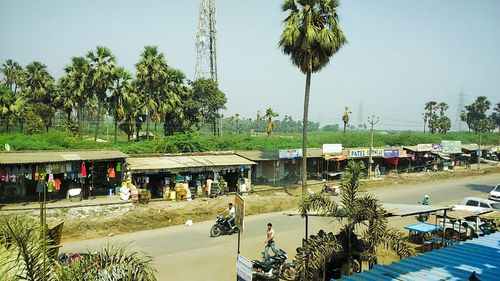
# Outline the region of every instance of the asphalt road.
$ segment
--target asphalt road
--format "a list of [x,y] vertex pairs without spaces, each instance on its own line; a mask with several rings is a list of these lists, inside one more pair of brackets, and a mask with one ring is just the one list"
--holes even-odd
[[[215,238],[209,237],[209,230],[214,221],[196,222],[191,226],[176,226],[154,230],[125,234],[107,238],[80,241],[68,243],[62,248],[62,252],[80,252],[89,249],[97,249],[108,244],[127,243],[130,250],[141,251],[154,257],[158,280],[236,280],[236,269],[237,234]],[[425,194],[430,195],[431,204],[442,205],[457,203],[464,197],[469,196],[486,197],[491,188],[500,181],[500,173],[487,175],[462,178],[415,185],[400,185],[377,188],[370,192],[386,203],[406,203],[413,204],[422,199]],[[245,231],[241,236],[240,253],[250,259],[258,259],[264,246],[266,223],[272,222],[276,231],[276,246],[288,252],[292,256],[304,236],[304,222],[299,216],[286,216],[281,213],[269,213],[245,218]],[[317,218],[310,218],[309,233],[311,234],[321,229],[329,231],[334,230],[335,225],[330,218]],[[401,226],[415,222],[415,218],[411,217],[391,219],[390,223],[397,226]]]

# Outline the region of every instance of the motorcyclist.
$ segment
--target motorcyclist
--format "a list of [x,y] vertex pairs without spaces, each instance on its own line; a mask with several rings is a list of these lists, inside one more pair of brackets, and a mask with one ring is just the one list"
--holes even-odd
[[424,197],[424,198],[421,203],[423,205],[429,205],[430,203],[429,195],[426,194]]
[[222,212],[222,214],[226,213],[229,215],[225,217],[227,218],[227,222],[230,228],[233,229],[235,228],[234,222],[235,214],[235,209],[232,203],[229,203],[227,208]]

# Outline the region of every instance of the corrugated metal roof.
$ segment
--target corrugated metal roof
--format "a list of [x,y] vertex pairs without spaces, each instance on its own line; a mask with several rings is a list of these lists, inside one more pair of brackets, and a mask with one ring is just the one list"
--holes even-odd
[[201,155],[179,156],[166,156],[148,157],[128,158],[127,161],[131,170],[175,170],[193,168],[223,166],[235,166],[254,165],[256,163],[234,154],[230,155]]
[[4,152],[0,153],[0,164],[19,164],[42,163],[52,163],[74,161],[106,160],[111,159],[122,159],[129,156],[123,152],[110,150],[104,150],[102,151],[56,151],[34,152]]
[[389,216],[405,216],[414,215],[422,213],[428,213],[435,212],[441,210],[448,210],[452,208],[450,207],[441,206],[427,205],[405,204],[382,203],[384,209],[385,209]]
[[323,149],[321,148],[308,148],[307,151],[307,158],[322,158],[323,156]]
[[261,151],[259,150],[249,150],[247,151],[237,151],[236,154],[243,157],[253,161],[274,161],[279,160],[279,155],[278,150]]
[[428,281],[447,280],[468,280],[474,270],[476,273],[476,277],[482,281],[498,281],[500,274],[500,231],[496,233],[448,247],[423,254],[386,265],[377,265],[371,270],[349,276],[344,276],[341,280],[357,281],[370,280],[424,280]]

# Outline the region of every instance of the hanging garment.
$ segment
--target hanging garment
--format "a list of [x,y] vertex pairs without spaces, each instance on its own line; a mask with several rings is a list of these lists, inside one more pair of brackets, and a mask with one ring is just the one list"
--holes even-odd
[[36,186],[36,192],[39,193],[43,192],[45,187],[45,183],[44,182],[40,180],[40,182],[39,180]]
[[49,174],[48,179],[49,182],[54,182],[54,178],[53,174]]
[[115,171],[114,167],[109,167],[107,171],[108,175],[108,178],[112,179],[116,177]]
[[72,167],[72,163],[71,162],[67,162],[69,163],[66,163],[66,165],[65,169],[67,173],[71,172],[73,171]]
[[52,164],[48,164],[45,168],[46,174],[51,174],[53,169]]
[[47,187],[47,191],[49,192],[53,192],[55,185],[56,184],[52,181],[50,182],[48,182]]
[[52,174],[60,174],[61,172],[61,164],[53,164],[52,167]]
[[82,177],[87,177],[87,173],[85,165],[85,164],[83,161],[81,168],[80,173]]
[[59,179],[55,179],[54,184],[55,190],[59,191],[61,187],[61,180]]
[[116,165],[116,172],[121,172],[121,162],[118,162]]
[[0,180],[3,181],[7,181],[7,172],[5,168],[0,168]]

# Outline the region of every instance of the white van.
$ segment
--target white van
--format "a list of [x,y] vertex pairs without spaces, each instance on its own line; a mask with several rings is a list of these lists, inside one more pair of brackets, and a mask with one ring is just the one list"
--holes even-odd
[[500,184],[499,182],[490,192],[488,198],[491,200],[500,201]]

